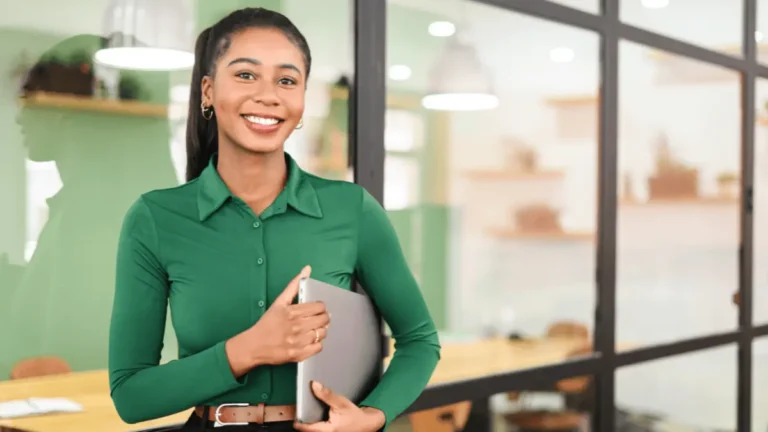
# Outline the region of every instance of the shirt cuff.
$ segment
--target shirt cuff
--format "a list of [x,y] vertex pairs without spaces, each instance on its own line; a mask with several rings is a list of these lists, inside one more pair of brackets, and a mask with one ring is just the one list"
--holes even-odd
[[390,425],[394,418],[394,416],[391,409],[387,407],[385,403],[383,404],[374,397],[369,397],[362,401],[359,405],[361,407],[368,407],[377,409],[383,412],[385,417],[385,424],[380,431],[386,431]]
[[226,350],[226,341],[223,341],[212,347],[216,358],[217,369],[220,373],[223,382],[230,388],[243,386],[247,384],[248,380],[248,375],[247,373],[238,379],[234,376],[227,357]]

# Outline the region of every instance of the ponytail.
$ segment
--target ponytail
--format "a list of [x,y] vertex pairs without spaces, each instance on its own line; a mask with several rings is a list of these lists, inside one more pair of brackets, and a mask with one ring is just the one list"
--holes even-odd
[[212,156],[218,149],[218,136],[217,125],[215,116],[209,120],[204,119],[201,111],[202,97],[202,90],[201,85],[203,77],[208,74],[211,52],[209,45],[211,37],[211,28],[207,28],[198,35],[195,47],[195,61],[192,73],[186,133],[186,148],[187,158],[186,177],[187,181],[197,178],[207,166]]

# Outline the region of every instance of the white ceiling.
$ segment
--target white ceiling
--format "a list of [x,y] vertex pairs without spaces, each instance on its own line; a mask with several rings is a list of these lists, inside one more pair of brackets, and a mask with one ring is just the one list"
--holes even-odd
[[[467,18],[471,37],[482,59],[496,76],[497,87],[502,88],[525,84],[552,87],[572,87],[585,88],[596,84],[598,64],[599,40],[593,33],[479,4],[457,0],[387,0],[391,6],[389,17],[388,64],[407,64],[414,72],[408,83],[391,83],[391,85],[423,90],[427,81],[427,72],[444,41],[428,35],[426,28],[430,21],[439,17],[454,19],[463,16]],[[710,47],[738,44],[741,36],[742,0],[669,0],[669,6],[662,9],[648,9],[642,6],[641,0],[621,0],[622,18],[627,22]],[[287,13],[305,33],[311,44],[315,55],[315,76],[330,80],[342,71],[350,72],[352,66],[351,9],[349,0],[285,0]],[[64,36],[83,33],[100,34],[102,15],[110,0],[72,0],[65,2],[57,0],[0,0],[4,12],[0,17],[0,26],[33,29],[60,34]],[[571,63],[558,64],[550,62],[549,51],[560,46],[574,50],[575,58]],[[589,11],[596,11],[598,0],[556,0],[559,3]],[[759,0],[758,28],[765,28],[768,43],[768,0]],[[401,13],[392,12],[396,6]]]

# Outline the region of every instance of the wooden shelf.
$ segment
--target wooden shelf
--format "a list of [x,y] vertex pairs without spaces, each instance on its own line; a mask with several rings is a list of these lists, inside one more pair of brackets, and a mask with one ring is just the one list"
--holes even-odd
[[586,94],[582,95],[573,95],[551,96],[546,98],[546,102],[551,105],[563,106],[584,105],[594,104],[598,102],[598,97],[594,94]]
[[517,181],[532,180],[559,179],[564,177],[564,171],[556,170],[545,170],[528,172],[513,170],[471,170],[464,173],[464,176],[472,180],[487,181]]
[[490,236],[502,239],[537,240],[552,240],[575,241],[584,241],[593,240],[595,237],[594,233],[578,231],[564,231],[560,232],[556,231],[548,232],[525,232],[521,231],[515,227],[494,227],[486,230]]
[[165,105],[134,101],[103,99],[97,99],[89,97],[73,95],[40,92],[36,92],[19,99],[23,106],[33,106],[57,108],[125,115],[151,117],[168,117],[168,107]]
[[620,200],[620,206],[646,206],[669,205],[720,205],[739,204],[739,198],[725,197],[698,197],[700,198],[682,199],[655,199],[647,201],[638,201]]

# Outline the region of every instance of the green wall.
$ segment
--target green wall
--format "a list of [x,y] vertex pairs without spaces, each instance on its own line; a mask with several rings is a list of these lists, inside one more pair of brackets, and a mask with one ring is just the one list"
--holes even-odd
[[[107,337],[111,307],[116,243],[123,216],[129,205],[144,191],[171,186],[177,183],[169,149],[170,131],[168,118],[131,116],[52,108],[20,107],[17,97],[17,85],[0,87],[0,203],[0,254],[7,252],[7,256],[0,256],[0,347],[0,381],[7,376],[13,363],[28,356],[53,354],[65,357],[76,370],[104,368],[107,362]],[[445,327],[448,212],[447,207],[427,201],[414,209],[389,213],[411,263],[419,274],[426,299],[439,327]],[[49,203],[48,221],[39,239],[35,254],[27,265],[22,259],[26,238],[26,194],[28,182],[25,165],[26,153],[38,160],[54,162],[61,174],[63,188]],[[19,29],[0,29],[0,74],[8,78],[24,52],[32,62],[48,50],[64,57],[81,48],[94,48],[95,39],[87,37],[63,40],[60,36]],[[131,74],[141,82],[143,100],[167,104],[170,85],[188,81],[188,72],[145,72]],[[199,2],[197,29],[209,25],[236,7],[261,5],[280,10],[282,1],[217,0]],[[176,358],[176,343],[168,321],[163,360]],[[427,162],[425,172],[431,172]]]

